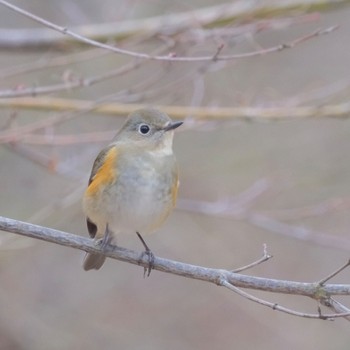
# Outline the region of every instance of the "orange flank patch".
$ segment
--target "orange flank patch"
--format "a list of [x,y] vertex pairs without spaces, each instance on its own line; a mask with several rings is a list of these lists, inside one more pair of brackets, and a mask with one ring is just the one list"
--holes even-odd
[[117,151],[116,147],[112,147],[105,155],[104,158],[103,163],[97,171],[93,177],[91,182],[86,191],[86,196],[92,196],[103,189],[105,185],[112,183],[116,180],[116,176],[117,176],[115,168],[117,156]]

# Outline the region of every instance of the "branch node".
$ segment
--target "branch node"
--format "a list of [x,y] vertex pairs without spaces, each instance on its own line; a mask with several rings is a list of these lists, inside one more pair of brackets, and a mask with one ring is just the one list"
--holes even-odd
[[222,275],[219,275],[216,281],[216,284],[219,286],[224,286],[226,282],[227,283],[228,283],[226,278]]
[[320,305],[318,305],[317,312],[318,310],[319,319],[324,320],[333,320],[335,319],[326,316],[322,314],[322,311]]
[[279,44],[278,51],[280,51],[294,47],[293,46],[293,45],[289,43],[284,43],[280,45]]

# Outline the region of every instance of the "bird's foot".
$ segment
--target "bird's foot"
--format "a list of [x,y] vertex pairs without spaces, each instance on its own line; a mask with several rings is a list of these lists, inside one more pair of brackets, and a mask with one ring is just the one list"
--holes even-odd
[[106,227],[105,233],[103,237],[104,238],[96,239],[95,241],[95,245],[101,249],[103,251],[105,251],[107,246],[110,244],[111,240],[111,233],[108,228],[108,224]]
[[150,250],[146,250],[142,252],[141,256],[140,261],[142,261],[144,256],[147,255],[148,257],[148,264],[147,268],[145,265],[144,270],[144,278],[147,277],[149,277],[154,266],[155,257],[152,251]]
[[136,232],[143,245],[145,249],[142,253],[139,261],[140,265],[145,255],[149,256],[148,257],[148,267],[144,266],[144,278],[147,277],[149,277],[154,266],[155,257],[153,253],[143,239],[139,232]]

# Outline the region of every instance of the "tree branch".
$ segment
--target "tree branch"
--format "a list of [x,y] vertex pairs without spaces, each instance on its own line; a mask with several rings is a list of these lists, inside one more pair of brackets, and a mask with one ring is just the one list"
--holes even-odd
[[[158,257],[154,258],[154,270],[156,270],[180,276],[204,281],[227,287],[240,295],[249,296],[250,300],[257,299],[240,290],[239,288],[246,288],[271,292],[307,296],[322,302],[323,300],[325,305],[330,297],[336,295],[350,295],[350,285],[340,284],[329,284],[321,285],[317,282],[313,283],[308,283],[264,278],[238,274],[224,269],[215,269],[183,263]],[[138,252],[123,248],[109,245],[103,251],[95,244],[93,240],[72,234],[3,217],[0,217],[0,230],[14,233],[81,250],[92,253],[99,253],[114,259],[145,267],[148,267],[148,258]],[[302,313],[302,317],[326,319],[349,316],[349,312],[344,313],[326,314],[308,314]],[[282,311],[283,307],[277,306],[277,304],[266,302],[260,300],[260,304]],[[293,313],[297,316],[301,316],[296,312]]]
[[[215,52],[209,56],[204,56],[180,57],[173,54],[162,56],[137,52],[106,44],[89,38],[73,31],[67,28],[56,24],[27,11],[8,2],[3,0],[0,0],[0,4],[47,27],[73,39],[78,42],[119,54],[125,55],[136,58],[141,59],[160,61],[183,62],[202,62],[213,61],[213,56],[216,61],[224,61],[259,56],[274,52],[278,52],[283,50],[292,48],[297,45],[315,37],[333,32],[334,30],[338,29],[338,26],[333,26],[326,29],[320,29],[287,43],[264,49],[252,52],[229,55],[222,55],[216,56]],[[221,11],[227,11],[227,4],[224,4]],[[162,23],[170,23],[165,21],[164,15]],[[193,22],[193,14],[190,17]],[[256,5],[255,0],[253,3]]]
[[[189,116],[199,120],[213,120],[218,121],[231,120],[235,119],[245,121],[276,121],[295,120],[311,118],[335,118],[348,119],[350,115],[350,101],[346,101],[338,104],[292,107],[285,106],[279,107],[220,107],[200,107],[171,105],[163,106],[155,106],[176,119],[183,119]],[[109,115],[124,117],[133,111],[140,108],[144,108],[145,104],[138,104],[108,103],[104,101],[97,104],[86,100],[82,100],[48,97],[35,98],[27,97],[21,98],[8,98],[0,99],[0,108],[32,109],[38,110],[84,112],[90,111],[93,105],[94,112]],[[17,135],[21,130],[16,131],[12,130]],[[0,141],[5,139],[0,135]],[[0,134],[6,134],[6,129],[5,131]]]
[[249,300],[254,302],[268,307],[275,310],[288,314],[295,316],[306,318],[322,319],[326,320],[327,319],[331,320],[337,317],[343,317],[347,318],[350,314],[350,309],[346,312],[337,313],[332,315],[331,314],[325,315],[327,314],[323,314],[319,308],[317,314],[313,314],[302,312],[296,311],[282,306],[276,303],[273,303],[254,296],[244,291],[230,283],[226,280],[222,278],[220,285],[225,287],[243,297]]
[[[91,39],[103,41],[112,39],[119,40],[128,38],[140,34],[149,36],[154,34],[165,35],[173,35],[193,27],[211,27],[224,25],[237,19],[267,17],[280,13],[285,14],[291,11],[318,11],[341,5],[348,2],[348,0],[288,0],[271,2],[267,1],[260,2],[244,0],[227,3],[198,9],[191,11],[142,19],[124,21],[108,23],[86,25],[72,28],[72,31],[82,36],[87,36]],[[54,32],[48,28],[43,28],[31,29],[27,28],[25,29],[0,29],[0,46],[11,48],[35,48],[56,45],[62,47],[62,44],[73,43],[74,39],[69,36]],[[14,10],[16,7],[6,1],[1,0],[0,4],[8,7]]]

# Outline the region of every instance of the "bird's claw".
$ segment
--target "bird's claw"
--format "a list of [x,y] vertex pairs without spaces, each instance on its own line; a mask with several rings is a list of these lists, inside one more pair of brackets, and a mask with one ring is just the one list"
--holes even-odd
[[143,251],[141,255],[140,261],[142,261],[145,255],[149,256],[148,257],[148,266],[144,266],[144,278],[147,277],[149,277],[154,266],[155,257],[152,251],[148,249],[148,250]]

